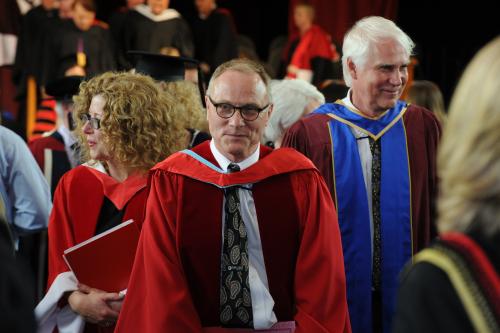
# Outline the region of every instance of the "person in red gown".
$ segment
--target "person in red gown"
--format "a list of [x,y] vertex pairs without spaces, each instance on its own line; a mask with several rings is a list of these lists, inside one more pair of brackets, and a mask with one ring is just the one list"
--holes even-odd
[[[62,256],[65,250],[113,227],[131,218],[142,226],[146,193],[147,172],[150,168],[163,159],[181,148],[180,144],[186,140],[185,131],[175,116],[175,101],[172,96],[162,91],[155,81],[144,75],[125,73],[106,73],[81,84],[79,95],[75,99],[74,112],[77,126],[76,131],[81,147],[84,164],[69,171],[61,178],[54,195],[54,206],[50,217],[48,234],[49,238],[48,293],[37,308],[37,319],[40,326],[50,329],[57,323],[58,329],[79,329],[84,325],[85,332],[112,331],[117,318],[123,297],[119,294],[95,289],[91,286],[77,285]],[[56,301],[49,304],[48,299]]]
[[336,213],[328,191],[319,173],[308,159],[290,148],[273,150],[259,144],[273,107],[269,91],[269,79],[262,66],[249,60],[240,59],[223,63],[213,74],[206,97],[208,122],[212,140],[173,155],[156,166],[150,175],[145,221],[127,294],[115,332],[225,332],[227,328],[266,329],[283,325],[296,332],[351,332],[347,308],[342,252]]

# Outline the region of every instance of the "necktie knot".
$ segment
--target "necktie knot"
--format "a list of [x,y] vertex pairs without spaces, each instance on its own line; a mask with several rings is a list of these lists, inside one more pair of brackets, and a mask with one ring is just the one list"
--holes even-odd
[[227,172],[230,173],[238,172],[240,171],[240,167],[236,164],[234,163],[230,163],[227,168]]

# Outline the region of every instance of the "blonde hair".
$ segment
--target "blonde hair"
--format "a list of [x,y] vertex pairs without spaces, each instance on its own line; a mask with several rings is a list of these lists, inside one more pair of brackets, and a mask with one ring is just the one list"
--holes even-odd
[[407,102],[418,105],[423,107],[433,112],[436,116],[442,125],[444,125],[446,118],[446,113],[444,105],[444,101],[442,93],[438,86],[434,82],[423,80],[414,80],[408,91]]
[[463,232],[472,226],[477,227],[487,235],[500,231],[500,68],[500,37],[497,37],[478,52],[466,69],[454,93],[450,108],[449,116],[438,157],[438,170],[441,181],[441,191],[438,204],[439,216],[438,228],[441,232],[454,230]]
[[74,97],[74,111],[77,127],[76,132],[81,145],[83,160],[88,161],[90,156],[83,128],[84,124],[80,119],[82,114],[88,113],[89,108],[92,98],[98,95],[103,97],[105,101],[100,130],[103,134],[105,144],[116,161],[124,164],[132,170],[145,172],[153,166],[171,154],[183,148],[182,144],[185,140],[186,132],[176,115],[177,101],[173,96],[165,92],[149,77],[141,74],[108,72],[93,78],[81,84],[79,94]]
[[162,82],[160,83],[164,90],[173,95],[178,101],[177,113],[176,116],[186,129],[195,129],[203,131],[208,131],[208,126],[206,118],[206,114],[201,103],[201,98],[200,93],[196,84],[189,81]]

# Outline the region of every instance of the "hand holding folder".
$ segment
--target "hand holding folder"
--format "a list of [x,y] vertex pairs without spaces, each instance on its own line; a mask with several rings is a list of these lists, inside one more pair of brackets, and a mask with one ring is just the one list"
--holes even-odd
[[66,263],[75,275],[79,283],[108,292],[119,292],[127,288],[128,283],[134,260],[140,233],[139,228],[133,220],[128,220],[115,227],[93,237],[83,242],[65,250],[63,256]]

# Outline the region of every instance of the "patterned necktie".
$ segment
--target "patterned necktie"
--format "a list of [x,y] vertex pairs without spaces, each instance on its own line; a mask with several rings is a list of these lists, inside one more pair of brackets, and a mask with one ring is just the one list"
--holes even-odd
[[[222,252],[221,269],[220,312],[220,320],[223,327],[249,327],[253,328],[253,322],[251,298],[248,273],[249,271],[248,260],[247,237],[246,229],[240,213],[240,203],[238,195],[238,186],[225,188],[225,213],[224,240]],[[240,170],[239,166],[231,163],[228,167],[228,172],[236,172]]]
[[372,275],[372,320],[373,332],[382,332],[382,314],[381,285],[381,241],[381,223],[380,200],[381,167],[381,140],[374,140],[370,138],[370,148],[372,155],[372,208],[373,230],[373,253],[372,264],[373,268]]

